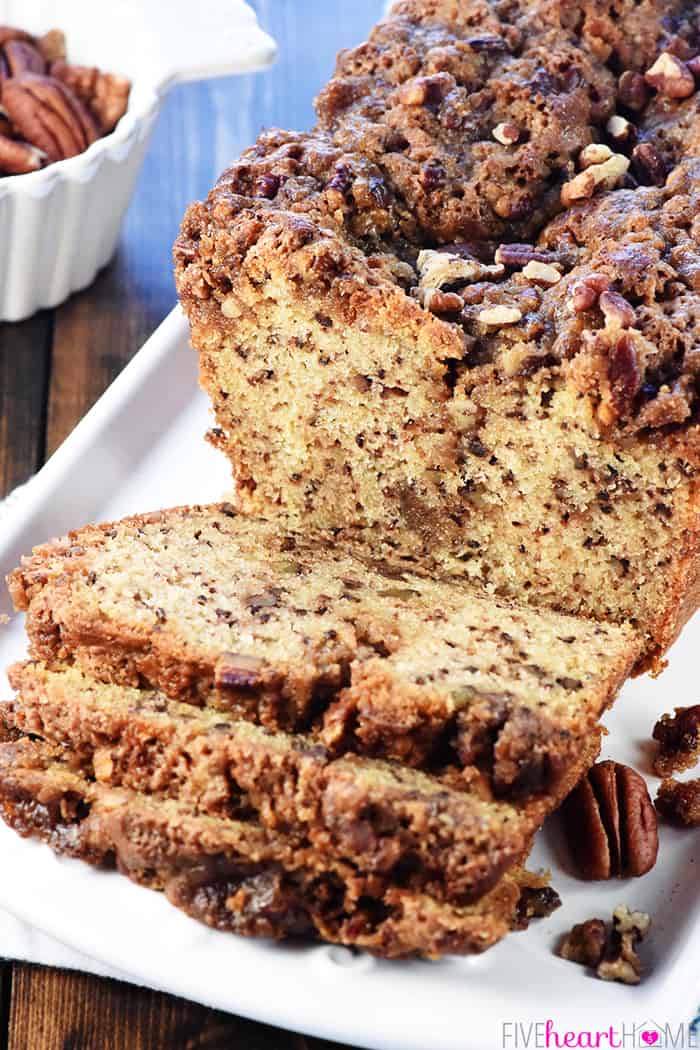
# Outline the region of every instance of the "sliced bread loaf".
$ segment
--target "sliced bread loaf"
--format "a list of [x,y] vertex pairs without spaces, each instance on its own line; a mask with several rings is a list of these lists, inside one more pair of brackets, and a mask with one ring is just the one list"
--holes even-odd
[[22,835],[40,838],[60,854],[119,869],[135,881],[165,892],[172,903],[214,928],[252,936],[321,938],[326,941],[363,948],[385,957],[479,952],[490,946],[516,924],[521,888],[541,882],[515,870],[474,904],[456,908],[398,884],[379,886],[356,870],[302,844],[292,836],[266,830],[255,823],[194,814],[186,804],[93,783],[73,770],[54,748],[26,740],[0,745],[0,812],[7,823]]
[[17,608],[26,609],[32,656],[55,670],[72,663],[96,680],[161,689],[168,697],[223,710],[274,729],[316,730],[334,755],[349,749],[431,768],[480,766],[496,794],[507,797],[542,792],[556,795],[598,722],[640,652],[640,639],[633,630],[504,604],[478,590],[431,577],[412,561],[383,561],[362,543],[325,536],[299,536],[268,523],[240,517],[225,505],[181,508],[81,530],[36,550],[8,580]]

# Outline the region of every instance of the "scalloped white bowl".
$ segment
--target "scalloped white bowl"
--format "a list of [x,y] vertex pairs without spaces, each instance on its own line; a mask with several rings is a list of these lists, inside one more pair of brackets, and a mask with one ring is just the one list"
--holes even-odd
[[84,153],[29,174],[0,178],[0,321],[20,321],[42,308],[56,307],[71,294],[88,286],[115,253],[121,226],[166,92],[177,81],[257,70],[268,66],[277,54],[273,40],[259,28],[254,12],[241,0],[202,0],[197,6],[182,0],[169,0],[168,6],[148,0],[113,0],[107,5],[88,0],[63,0],[59,7],[54,0],[0,0],[0,24],[16,26],[40,34],[57,25],[66,32],[69,61],[129,76],[133,83],[127,111],[113,132],[92,144]]

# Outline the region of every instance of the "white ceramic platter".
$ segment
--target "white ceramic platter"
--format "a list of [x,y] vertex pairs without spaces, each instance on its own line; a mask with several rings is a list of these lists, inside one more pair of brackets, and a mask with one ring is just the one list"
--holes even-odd
[[[546,1020],[560,1036],[570,1029],[587,1045],[585,1033],[616,1031],[619,1046],[665,1045],[640,1036],[657,1025],[676,1029],[691,1018],[700,1000],[700,834],[662,827],[659,862],[644,879],[586,884],[567,875],[567,861],[554,824],[541,834],[532,863],[549,867],[565,905],[550,917],[509,938],[482,956],[439,962],[388,963],[328,946],[298,947],[251,941],[212,931],[179,913],[156,893],[135,886],[117,874],[97,872],[75,861],[56,859],[47,847],[23,840],[0,826],[0,906],[69,946],[146,984],[262,1021],[376,1050],[481,1050],[546,1046]],[[175,504],[216,500],[231,486],[226,463],[201,439],[210,422],[205,398],[196,387],[196,356],[188,348],[185,320],[178,311],[172,313],[0,521],[0,570],[6,574],[33,545],[82,523]],[[656,682],[646,676],[628,685],[609,720],[605,754],[648,771],[652,725],[662,711],[700,700],[697,654],[700,643],[700,620],[695,619],[673,650],[668,670]],[[651,971],[639,988],[601,982],[552,953],[558,938],[572,923],[597,915],[606,918],[619,902],[651,912],[654,926],[644,954]],[[24,655],[23,618],[16,617],[0,631],[0,666]],[[11,612],[8,594],[2,593],[0,612]],[[700,1045],[686,1034],[680,1046]]]

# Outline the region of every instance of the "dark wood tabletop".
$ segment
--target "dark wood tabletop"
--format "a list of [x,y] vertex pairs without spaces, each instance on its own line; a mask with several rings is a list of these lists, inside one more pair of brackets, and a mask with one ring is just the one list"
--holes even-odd
[[[383,0],[252,0],[261,22],[278,40],[281,59],[266,73],[177,87],[167,99],[126,221],[116,258],[90,288],[55,310],[43,312],[22,323],[0,325],[0,485],[3,495],[38,470],[175,304],[170,248],[187,202],[205,195],[220,170],[267,125],[307,129],[313,122],[312,98],[330,74],[337,49],[360,42],[382,11]],[[109,980],[7,961],[0,963],[0,1050],[302,1050],[331,1050],[332,1044],[206,1009],[198,1005]]]

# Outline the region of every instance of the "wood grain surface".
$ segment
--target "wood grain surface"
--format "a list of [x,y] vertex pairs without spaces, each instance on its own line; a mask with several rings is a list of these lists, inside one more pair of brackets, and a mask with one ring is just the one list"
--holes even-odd
[[[312,98],[331,73],[336,50],[360,42],[383,11],[382,0],[252,0],[262,24],[280,42],[280,60],[268,73],[178,87],[168,97],[126,221],[117,256],[91,287],[59,308],[14,325],[0,324],[0,490],[3,495],[34,473],[67,435],[175,304],[170,249],[187,202],[205,195],[219,172],[266,126],[308,128],[313,122]],[[209,1010],[196,1004],[111,981],[0,960],[0,1050],[304,1050],[329,1050],[336,1045]]]

